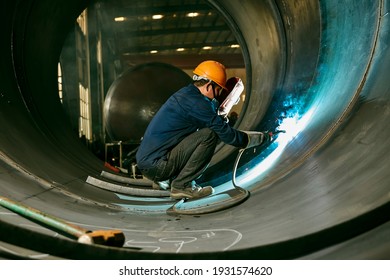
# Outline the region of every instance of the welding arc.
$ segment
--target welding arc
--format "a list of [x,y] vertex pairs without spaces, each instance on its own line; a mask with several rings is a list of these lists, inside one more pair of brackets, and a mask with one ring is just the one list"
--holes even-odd
[[77,240],[79,243],[104,245],[118,247],[122,247],[124,243],[125,239],[123,232],[116,230],[103,230],[91,231],[75,225],[61,219],[42,212],[38,210],[21,204],[5,197],[0,196],[0,206],[1,206],[37,223]]

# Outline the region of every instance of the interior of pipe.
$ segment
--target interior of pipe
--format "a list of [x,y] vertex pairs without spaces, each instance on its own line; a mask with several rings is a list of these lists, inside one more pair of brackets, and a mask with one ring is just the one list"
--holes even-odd
[[[260,1],[208,0],[208,4],[224,17],[243,47],[246,76],[246,101],[237,128],[241,130],[286,130],[267,148],[246,150],[236,171],[238,184],[252,193],[247,200],[233,207],[202,215],[172,215],[165,211],[171,201],[132,197],[100,189],[86,183],[87,176],[99,176],[104,164],[82,144],[73,130],[58,98],[57,67],[64,42],[76,19],[89,3],[77,0],[61,1],[24,1],[4,2],[0,10],[2,27],[0,102],[1,128],[0,195],[17,201],[91,230],[113,228],[122,230],[127,238],[123,249],[81,245],[0,207],[1,226],[16,233],[11,236],[1,231],[1,250],[25,257],[34,255],[30,250],[64,258],[252,258],[260,259],[321,258],[389,258],[390,240],[388,233],[390,213],[389,139],[390,89],[388,75],[390,68],[389,1],[383,0],[361,2],[328,0],[314,1],[296,1],[274,0]],[[211,183],[216,188],[233,188],[231,177],[237,149],[221,144],[202,180],[204,184]],[[74,246],[77,256],[66,250],[70,246]]]

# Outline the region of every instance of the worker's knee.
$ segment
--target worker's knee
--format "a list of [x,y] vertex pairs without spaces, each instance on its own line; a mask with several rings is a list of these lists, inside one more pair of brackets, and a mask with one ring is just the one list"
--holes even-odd
[[198,133],[201,134],[204,141],[209,142],[216,142],[218,141],[218,137],[217,135],[212,129],[208,128],[203,128],[199,130]]

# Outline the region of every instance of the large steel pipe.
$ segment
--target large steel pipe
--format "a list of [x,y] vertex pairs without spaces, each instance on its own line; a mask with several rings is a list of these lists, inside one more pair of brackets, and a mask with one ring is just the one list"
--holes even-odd
[[[102,163],[83,146],[71,130],[58,99],[57,88],[57,63],[63,42],[77,16],[89,3],[80,0],[62,1],[6,1],[1,4],[1,14],[0,113],[1,134],[0,141],[0,195],[89,228],[119,228],[126,234],[126,245],[139,250],[104,249],[72,244],[79,253],[74,254],[65,249],[70,242],[41,227],[29,224],[21,218],[0,209],[2,241],[64,257],[97,258],[296,258],[305,256],[319,258],[329,254],[333,258],[389,258],[388,233],[390,176],[389,172],[389,101],[390,91],[388,75],[390,68],[389,1],[381,0],[360,2],[328,0],[316,1],[233,1],[209,1],[227,20],[246,46],[245,61],[248,73],[249,98],[239,128],[247,130],[275,126],[274,119],[289,132],[269,150],[246,155],[237,180],[252,193],[247,201],[230,209],[201,216],[170,216],[155,210],[159,203],[141,200],[136,205],[133,199],[95,188],[84,182],[88,176],[100,174]],[[226,177],[230,170],[217,167],[233,165],[232,159],[223,155],[233,151],[224,146],[215,156],[214,171],[224,170],[217,178],[209,174],[210,181],[228,184]]]

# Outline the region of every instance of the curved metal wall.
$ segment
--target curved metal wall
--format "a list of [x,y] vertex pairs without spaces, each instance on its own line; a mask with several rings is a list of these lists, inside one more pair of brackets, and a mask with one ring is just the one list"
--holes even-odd
[[[390,87],[387,77],[390,67],[388,1],[373,1],[356,4],[352,1],[281,1],[210,1],[213,5],[234,21],[248,48],[251,83],[250,99],[240,128],[248,130],[268,125],[271,117],[278,116],[282,125],[292,115],[295,122],[289,126],[290,138],[267,152],[267,157],[261,162],[262,154],[248,154],[238,180],[253,193],[249,200],[231,209],[200,216],[171,216],[154,210],[150,203],[143,201],[145,211],[134,211],[137,207],[126,197],[95,188],[85,183],[86,176],[100,173],[103,164],[87,151],[70,129],[57,98],[57,61],[65,36],[77,16],[88,3],[81,1],[5,1],[1,7],[2,38],[1,42],[0,113],[1,130],[0,194],[89,228],[119,228],[126,234],[126,249],[103,248],[79,244],[54,236],[53,232],[37,226],[27,225],[24,219],[1,210],[1,240],[63,257],[82,258],[227,258],[297,258],[342,242],[332,257],[354,258],[350,243],[356,244],[360,234],[367,234],[378,248],[389,245],[389,238],[370,232],[374,227],[387,228],[389,217],[389,108]],[[388,252],[376,251],[363,242],[357,242],[362,250],[370,253],[361,257],[389,257]],[[66,249],[70,242],[78,251],[77,257]],[[14,231],[12,237],[5,232]],[[319,251],[315,258],[323,256]]]

